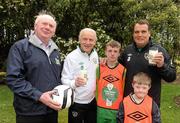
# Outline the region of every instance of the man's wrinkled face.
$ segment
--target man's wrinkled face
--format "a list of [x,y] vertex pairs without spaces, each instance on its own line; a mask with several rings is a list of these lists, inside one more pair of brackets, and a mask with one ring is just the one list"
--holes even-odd
[[35,33],[42,41],[47,42],[54,36],[56,28],[56,23],[55,21],[51,16],[47,15],[43,15],[39,17],[34,26]]
[[89,54],[90,52],[91,54],[91,52],[94,47],[96,43],[96,36],[93,32],[87,31],[83,32],[83,33],[80,38],[79,40],[80,42],[80,46],[83,51]]

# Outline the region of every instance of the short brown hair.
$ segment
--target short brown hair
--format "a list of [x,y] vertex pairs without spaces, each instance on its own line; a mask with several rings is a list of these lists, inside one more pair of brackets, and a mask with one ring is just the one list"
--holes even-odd
[[133,76],[133,83],[144,84],[142,85],[147,85],[151,86],[151,78],[150,77],[147,73],[141,72],[138,73]]
[[106,49],[109,45],[110,46],[114,48],[115,47],[121,49],[121,45],[118,41],[113,40],[109,41],[106,45]]
[[133,28],[132,26],[132,31],[134,31],[134,28],[136,24],[140,24],[141,25],[146,24],[148,27],[149,32],[151,29],[151,27],[148,21],[149,20],[143,19],[141,20],[140,20],[134,23]]

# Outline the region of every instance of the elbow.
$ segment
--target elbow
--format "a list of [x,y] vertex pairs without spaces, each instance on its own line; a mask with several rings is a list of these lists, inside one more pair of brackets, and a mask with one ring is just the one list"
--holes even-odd
[[176,74],[171,74],[173,75],[170,75],[166,78],[164,78],[165,81],[171,83],[169,82],[174,82],[176,79]]

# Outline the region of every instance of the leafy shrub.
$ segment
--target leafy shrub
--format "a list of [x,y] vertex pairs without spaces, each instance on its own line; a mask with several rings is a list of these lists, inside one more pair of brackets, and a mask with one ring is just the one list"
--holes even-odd
[[[106,43],[112,39],[109,35],[107,35],[105,31],[101,28],[103,27],[101,26],[99,21],[95,22],[93,22],[89,23],[88,27],[93,29],[95,30],[97,34],[97,36],[98,40],[97,38],[96,48],[98,53],[100,57],[104,56],[104,51]],[[62,59],[64,59],[66,55],[76,48],[79,43],[78,41],[72,38],[70,38],[67,40],[62,39],[61,37],[57,37],[57,39],[55,41],[60,49],[61,50],[60,52]]]
[[3,83],[5,81],[6,77],[6,72],[0,72],[0,83]]

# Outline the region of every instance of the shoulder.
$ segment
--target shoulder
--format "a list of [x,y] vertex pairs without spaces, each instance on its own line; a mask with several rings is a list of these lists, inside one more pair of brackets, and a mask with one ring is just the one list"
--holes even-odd
[[80,56],[78,50],[79,49],[76,49],[72,51],[66,56],[65,61],[70,61],[80,59],[79,56]]
[[22,51],[23,50],[24,51],[28,49],[28,43],[29,45],[28,38],[23,38],[25,39],[22,39],[16,42],[11,46],[11,50],[16,50],[14,49]]
[[160,44],[159,43],[155,43],[153,40],[152,43],[150,46],[151,47],[157,47],[160,52],[166,53],[167,52],[165,48]]
[[123,102],[125,102],[131,99],[131,94],[127,95],[125,98],[124,96]]
[[78,50],[76,49],[72,51],[66,56],[69,57],[73,57],[78,54]]
[[122,69],[125,69],[125,67],[120,63],[119,62],[118,67],[124,68]]
[[146,99],[149,101],[153,102],[152,96],[151,98],[148,94],[145,98]]
[[129,44],[124,50],[126,51],[132,49],[133,49],[134,45],[133,43]]
[[94,49],[90,56],[98,59],[98,54],[96,50]]
[[128,54],[134,52],[134,48],[135,50],[134,45],[133,43],[129,45],[125,47],[125,48],[122,53],[123,54]]
[[22,46],[27,44],[28,42],[28,38],[23,38],[25,39],[22,39],[14,43],[13,46]]

